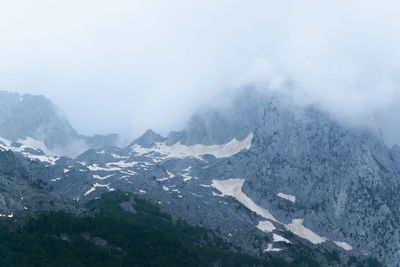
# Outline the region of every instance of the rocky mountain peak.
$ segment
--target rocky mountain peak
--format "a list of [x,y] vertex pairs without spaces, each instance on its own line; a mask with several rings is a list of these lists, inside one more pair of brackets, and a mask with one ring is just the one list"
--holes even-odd
[[5,91],[0,91],[0,137],[4,138],[11,141],[16,141],[28,138],[32,138],[39,141],[43,141],[47,148],[59,154],[73,157],[91,148],[100,148],[109,145],[115,145],[118,139],[118,135],[114,134],[106,136],[98,135],[90,137],[79,135],[66,118],[47,97],[39,95],[34,95],[28,94],[22,95]]
[[152,146],[157,142],[161,142],[165,141],[165,138],[159,134],[150,129],[143,134],[143,135],[132,142],[129,146],[138,145],[142,146],[143,147],[148,148]]

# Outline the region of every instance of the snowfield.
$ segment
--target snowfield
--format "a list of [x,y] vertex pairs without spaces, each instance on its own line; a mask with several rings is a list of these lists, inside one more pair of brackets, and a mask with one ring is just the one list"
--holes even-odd
[[236,140],[235,138],[229,142],[225,144],[219,145],[211,145],[209,146],[198,144],[190,146],[183,145],[179,142],[171,146],[167,146],[165,142],[157,142],[154,147],[146,148],[136,144],[132,146],[132,151],[139,155],[143,155],[156,153],[162,155],[160,158],[186,158],[188,157],[201,158],[201,156],[209,154],[217,158],[221,158],[230,157],[236,154],[245,149],[250,149],[253,137],[253,133],[249,133],[249,134],[244,140],[240,141]]
[[259,221],[258,225],[256,227],[262,231],[265,232],[271,232],[277,228],[269,221],[267,220],[265,221]]
[[296,199],[296,197],[292,195],[286,194],[280,192],[280,193],[277,194],[278,197],[288,200],[294,203],[295,203]]
[[310,230],[303,225],[303,219],[294,219],[293,218],[292,223],[288,224],[285,225],[286,229],[290,231],[300,237],[306,239],[312,243],[315,244],[319,244],[325,242],[327,239],[324,237],[322,237],[315,233]]
[[[212,192],[214,196],[222,197],[227,196],[233,197],[250,210],[268,220],[266,221],[259,221],[257,228],[265,232],[273,232],[276,228],[270,221],[276,222],[283,226],[289,231],[298,236],[309,241],[314,244],[320,244],[328,240],[327,239],[315,233],[303,225],[303,219],[292,219],[292,222],[288,224],[284,224],[279,221],[265,209],[259,206],[246,195],[242,191],[242,187],[245,181],[244,179],[234,178],[224,180],[212,180],[211,186],[221,192],[221,194],[217,194]],[[332,241],[338,246],[346,250],[350,250],[353,248],[345,242]],[[273,234],[274,242],[282,241],[291,243],[290,241],[276,234]],[[280,193],[283,198],[293,202],[295,201],[295,197],[287,194]],[[273,249],[272,246],[264,251],[279,251],[274,249]]]
[[254,212],[264,218],[275,222],[279,221],[271,215],[268,211],[260,207],[242,192],[242,187],[244,183],[245,179],[237,179],[231,178],[233,179],[221,180],[212,180],[211,186],[215,188],[222,193],[222,196],[231,196],[238,200],[241,203],[250,210]]

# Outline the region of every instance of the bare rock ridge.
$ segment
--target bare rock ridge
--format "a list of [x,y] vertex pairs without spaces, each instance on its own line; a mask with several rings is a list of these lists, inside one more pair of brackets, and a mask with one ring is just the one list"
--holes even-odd
[[[400,236],[400,153],[398,147],[388,148],[379,134],[368,129],[345,127],[315,107],[296,107],[282,96],[253,89],[245,89],[230,104],[220,108],[214,108],[198,112],[184,129],[164,137],[150,130],[123,149],[110,146],[89,150],[74,159],[46,154],[38,143],[23,141],[13,142],[0,138],[0,149],[14,151],[23,164],[32,179],[41,183],[42,187],[60,198],[82,203],[97,197],[104,192],[120,189],[144,196],[156,202],[192,224],[200,225],[215,231],[225,240],[240,247],[248,253],[264,256],[274,253],[283,255],[294,245],[301,244],[311,249],[316,248],[338,252],[340,257],[372,256],[389,266],[397,266],[400,261],[398,251]],[[6,212],[14,212],[10,207]]]
[[77,149],[80,147],[87,149],[94,148],[100,148],[109,145],[115,145],[119,135],[113,134],[105,136],[97,135],[90,137],[79,135],[72,127],[68,121],[58,110],[50,100],[43,96],[36,96],[28,94],[21,95],[4,91],[0,91],[0,136],[11,141],[16,141],[30,137],[36,140],[43,141],[47,148],[60,154],[65,154],[69,156],[75,154],[71,148],[74,144]]

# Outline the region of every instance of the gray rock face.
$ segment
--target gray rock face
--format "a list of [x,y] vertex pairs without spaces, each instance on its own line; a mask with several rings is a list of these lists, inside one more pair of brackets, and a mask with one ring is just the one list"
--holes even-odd
[[47,145],[50,147],[65,145],[69,138],[77,135],[67,120],[59,115],[54,106],[49,100],[42,96],[34,96],[29,94],[22,96],[18,94],[5,92],[0,92],[0,136],[8,139],[14,141],[18,139],[22,139],[28,136],[41,140],[45,140]]
[[[45,211],[62,210],[78,214],[85,211],[78,206],[76,202],[72,201],[67,198],[63,198],[60,194],[56,194],[47,188],[47,184],[42,180],[32,176],[31,168],[39,167],[25,158],[19,157],[10,151],[0,151],[0,221],[6,219],[17,222],[24,218],[31,216],[40,211]],[[45,169],[41,162],[40,169]]]
[[81,153],[85,150],[92,148],[99,148],[110,145],[115,145],[119,136],[114,134],[106,136],[97,135],[93,137],[88,137],[77,134],[68,121],[57,109],[51,101],[43,96],[36,96],[28,94],[21,95],[4,91],[0,91],[0,136],[11,141],[15,141],[29,137],[43,142],[51,150],[63,155],[74,156],[77,152]]
[[165,138],[160,135],[156,133],[150,129],[151,130],[146,131],[142,136],[132,142],[129,146],[138,145],[143,146],[141,147],[149,148],[153,146],[157,142],[161,142],[165,141]]
[[33,180],[41,180],[47,190],[60,197],[84,202],[97,197],[103,192],[119,189],[143,195],[159,203],[180,217],[196,224],[212,229],[226,240],[254,254],[281,253],[270,249],[287,249],[287,242],[338,251],[342,255],[357,255],[366,254],[376,257],[389,266],[398,266],[400,259],[398,252],[400,236],[400,198],[399,194],[400,168],[400,148],[387,148],[378,132],[367,129],[354,129],[343,126],[316,108],[296,108],[284,97],[260,92],[255,90],[246,90],[239,94],[233,103],[222,108],[206,110],[197,114],[183,131],[171,133],[166,139],[150,130],[125,148],[110,147],[89,150],[74,160],[62,157],[53,159],[50,164],[36,159],[32,152],[19,155]]
[[[155,140],[146,136],[157,136],[156,140],[161,143],[164,139],[153,133],[144,135],[143,140],[151,140],[136,143],[147,149],[136,150],[131,146],[125,149],[109,151],[95,151],[79,158],[84,161],[103,185],[85,196],[90,198],[108,188],[118,188],[145,195],[161,203],[178,215],[190,221],[219,231],[225,239],[236,242],[249,251],[254,250],[254,241],[264,237],[268,241],[260,241],[256,247],[262,250],[266,249],[272,240],[271,233],[265,233],[256,228],[259,222],[265,219],[232,196],[222,196],[220,191],[212,186],[214,180],[226,180],[232,178],[244,179],[242,192],[257,205],[267,210],[279,223],[270,220],[276,229],[272,233],[279,234],[287,232],[293,219],[302,219],[305,227],[325,240],[320,246],[332,246],[332,241],[336,241],[340,250],[349,245],[353,248],[349,253],[361,253],[377,257],[390,266],[395,266],[400,259],[395,251],[399,244],[400,225],[399,216],[399,149],[388,149],[377,131],[347,128],[334,121],[327,115],[311,107],[304,109],[292,107],[284,98],[253,91],[248,91],[241,94],[232,105],[223,110],[212,110],[196,115],[184,131],[171,133],[165,141],[166,147],[158,148],[151,146]],[[225,157],[217,157],[206,153],[200,156],[193,152],[196,148],[190,146],[200,144],[207,147],[229,143],[233,138],[244,141],[250,132],[254,133],[250,148]],[[309,242],[297,233],[295,242]],[[295,197],[295,203],[283,198],[281,194]],[[178,142],[187,148],[175,146]],[[171,154],[169,149],[180,150]],[[185,149],[194,153],[191,157]]]
[[261,111],[265,101],[273,101],[278,97],[274,96],[270,96],[265,100],[266,96],[262,96],[254,90],[249,89],[239,92],[232,104],[227,104],[222,108],[204,109],[193,115],[187,126],[183,131],[170,133],[167,139],[167,144],[171,145],[179,141],[183,144],[187,145],[202,144],[206,145],[221,144],[229,142],[234,138],[241,140],[247,137],[247,135],[255,129],[259,119],[259,114]]

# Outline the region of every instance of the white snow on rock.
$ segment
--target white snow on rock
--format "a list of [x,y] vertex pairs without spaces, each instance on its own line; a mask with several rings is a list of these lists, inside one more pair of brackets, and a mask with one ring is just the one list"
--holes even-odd
[[114,191],[115,189],[110,187],[110,184],[102,184],[97,183],[93,184],[93,187],[88,190],[84,195],[85,196],[86,196],[91,193],[95,191],[97,187],[104,187],[108,189],[110,191]]
[[96,179],[100,180],[104,180],[113,176],[113,174],[105,176],[96,175],[93,175],[93,178]]
[[273,245],[272,244],[268,244],[267,250],[266,248],[263,252],[278,252],[283,250],[280,248],[273,248]]
[[161,158],[184,158],[188,157],[201,158],[201,156],[209,154],[214,156],[218,158],[230,157],[238,153],[244,149],[250,149],[253,137],[253,133],[249,133],[249,134],[244,140],[240,141],[236,140],[235,138],[229,142],[225,144],[219,145],[212,145],[208,146],[200,144],[193,145],[191,146],[183,145],[179,142],[171,146],[167,146],[165,142],[157,142],[154,146],[150,148],[146,148],[136,144],[132,146],[132,151],[140,155],[143,155],[151,153],[157,153],[162,155]]
[[92,165],[88,165],[87,168],[92,171],[120,171],[121,169],[122,168],[116,167],[101,167],[97,165],[99,164],[94,164]]
[[[231,178],[226,180],[212,180],[211,186],[216,189],[223,194],[219,195],[214,192],[212,192],[214,196],[231,196],[241,203],[246,207],[260,216],[271,221],[276,222],[283,225],[287,230],[293,233],[298,236],[307,240],[314,244],[319,244],[325,242],[327,239],[324,237],[320,236],[304,226],[303,223],[303,219],[293,219],[290,224],[283,224],[275,218],[266,210],[260,207],[242,192],[242,187],[244,183],[244,179]],[[257,228],[265,226],[269,226],[266,222],[265,225],[258,223]],[[278,239],[283,238],[277,236]]]
[[175,176],[175,175],[167,170],[166,171],[170,179],[174,178]]
[[286,194],[280,192],[280,193],[277,194],[278,197],[288,200],[294,203],[295,203],[296,199],[296,197],[292,195]]
[[281,236],[274,233],[273,234],[273,241],[276,242],[282,242],[291,243],[289,240]]
[[50,163],[51,165],[55,165],[57,160],[58,160],[58,157],[56,157],[48,155],[34,155],[27,153],[22,152],[23,155],[30,158],[31,159],[38,160],[42,162]]
[[288,231],[290,231],[298,236],[307,240],[314,244],[319,244],[325,242],[327,239],[324,237],[322,237],[315,233],[310,230],[303,225],[303,219],[294,219],[293,218],[292,223],[284,225]]
[[129,176],[133,176],[137,174],[135,171],[127,170],[125,171],[121,171],[121,173],[126,174]]
[[[10,150],[14,152],[18,152],[24,156],[34,160],[38,160],[43,162],[49,163],[54,166],[59,157],[54,153],[49,150],[42,141],[39,141],[30,137],[26,137],[25,139],[18,139],[16,143],[22,144],[18,147],[11,146],[12,142],[5,138],[0,137],[0,148],[4,150]],[[46,155],[40,155],[32,154],[25,149],[32,149],[37,151],[41,151]]]
[[187,174],[189,173],[184,173],[180,175],[183,177],[183,181],[186,182],[192,179],[192,177]]
[[165,181],[171,179],[175,177],[175,175],[167,170],[166,171],[168,175],[168,177],[158,178],[155,180],[160,182],[162,181]]
[[0,142],[1,142],[5,145],[0,144],[0,146],[4,148],[9,147],[10,147],[10,146],[12,142],[9,140],[5,138],[1,137],[0,138]]
[[128,168],[132,167],[138,163],[139,162],[134,162],[118,161],[120,162],[116,162],[108,163],[105,165],[110,168],[116,167],[127,168]]
[[13,218],[14,216],[13,212],[12,211],[10,215],[8,215],[0,214],[0,217],[4,217]]
[[178,175],[181,175],[183,177],[183,181],[186,182],[192,179],[193,178],[189,175],[190,173],[190,171],[192,167],[191,166],[185,169],[183,169],[183,172]]
[[256,227],[262,231],[265,232],[271,232],[277,228],[269,221],[267,220],[265,221],[259,221],[258,225]]
[[338,246],[342,248],[347,251],[354,249],[352,247],[352,246],[345,242],[335,241],[332,242],[334,243]]
[[169,191],[169,188],[168,187],[163,185],[162,188],[164,191]]
[[61,177],[58,177],[50,180],[53,182],[55,182],[61,180]]
[[231,196],[240,202],[246,207],[257,214],[266,219],[276,222],[279,221],[273,217],[268,211],[260,207],[242,192],[242,187],[245,180],[241,179],[232,178],[225,180],[212,180],[211,186],[215,188],[221,192],[223,196]]
[[129,158],[125,156],[121,156],[117,154],[112,153],[111,156],[117,159],[126,159]]
[[17,142],[18,143],[22,144],[22,147],[26,147],[31,148],[38,149],[40,150],[47,155],[54,155],[54,153],[49,150],[46,146],[43,141],[41,141],[34,139],[30,137],[26,137],[25,139],[18,139]]

